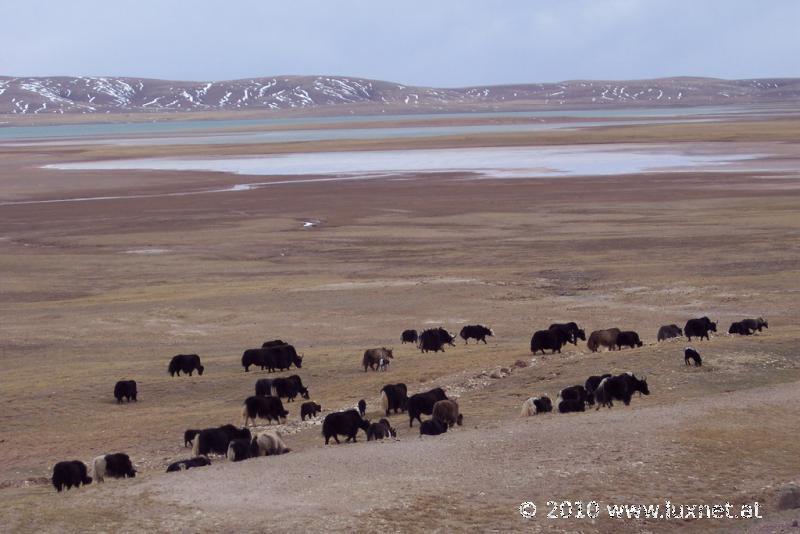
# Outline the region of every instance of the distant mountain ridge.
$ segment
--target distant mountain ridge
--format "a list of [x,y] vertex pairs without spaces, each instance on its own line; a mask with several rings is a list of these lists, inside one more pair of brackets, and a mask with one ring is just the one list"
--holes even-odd
[[800,101],[800,78],[726,80],[711,78],[670,78],[628,81],[600,81],[580,80],[555,83],[524,84],[451,88],[416,87],[383,81],[337,76],[286,76],[211,82],[176,81],[122,77],[0,77],[0,114],[77,113],[132,113],[182,111],[245,110],[280,110],[341,105],[355,106],[370,105],[376,108],[402,108],[434,110],[457,106],[464,109],[531,107],[555,108],[562,107],[641,106],[793,103]]

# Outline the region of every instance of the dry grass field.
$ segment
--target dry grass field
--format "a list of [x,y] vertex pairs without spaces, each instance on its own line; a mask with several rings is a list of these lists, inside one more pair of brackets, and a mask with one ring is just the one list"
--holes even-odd
[[[477,146],[647,142],[771,155],[750,170],[565,178],[466,180],[463,172],[404,176],[399,180],[290,184],[233,193],[64,203],[0,205],[0,422],[0,524],[5,532],[98,532],[499,531],[666,532],[677,531],[787,530],[800,513],[775,508],[781,487],[800,482],[800,361],[797,348],[800,265],[800,131],[796,119],[697,125],[626,126],[523,135],[364,143],[190,147],[0,147],[0,201],[176,191],[187,184],[213,188],[241,182],[241,177],[210,173],[124,171],[58,172],[39,169],[47,163],[121,157],[442,146]],[[324,446],[318,422],[299,423],[299,402],[288,404],[289,422],[283,429],[291,454],[232,464],[220,459],[207,468],[164,474],[166,464],[191,454],[182,445],[183,430],[241,422],[241,403],[264,372],[242,372],[241,351],[277,337],[291,341],[306,358],[298,373],[326,414],[366,398],[369,418],[379,418],[378,392],[384,383],[406,382],[411,393],[440,385],[459,400],[466,424],[444,435],[420,439],[405,415],[392,416],[399,440]],[[762,503],[763,520],[546,519],[547,500],[613,503],[662,503],[666,498],[675,503]],[[608,410],[520,418],[520,404],[531,395],[549,394],[605,371],[645,374],[652,393]],[[574,320],[589,331],[615,326],[640,332],[644,348],[592,354],[582,342],[558,355],[530,355],[530,334],[554,322]],[[48,483],[54,462],[119,451],[130,453],[140,473],[135,480],[114,480],[59,494]],[[488,323],[496,333],[486,346],[459,343],[442,354],[424,354],[399,340],[402,329],[442,325],[452,331],[471,323]],[[720,323],[712,340],[692,342],[705,358],[701,369],[683,365],[684,340],[655,343],[658,326],[705,315]],[[207,370],[203,376],[172,378],[166,372],[168,360],[177,353],[199,353]],[[396,356],[388,373],[364,372],[359,363],[365,347],[393,346]],[[769,329],[750,337],[727,336],[729,322],[758,315],[769,319]],[[125,378],[139,382],[139,403],[116,405],[112,393],[115,381]],[[523,500],[537,503],[539,515],[527,521],[517,511]],[[302,228],[309,219],[322,221],[316,228]]]

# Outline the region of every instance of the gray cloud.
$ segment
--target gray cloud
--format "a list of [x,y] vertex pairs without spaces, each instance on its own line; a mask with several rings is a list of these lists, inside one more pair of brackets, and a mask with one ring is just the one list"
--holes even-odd
[[692,2],[673,0],[634,0],[486,1],[458,0],[383,2],[361,0],[268,2],[262,0],[170,2],[159,0],[79,0],[71,2],[31,0],[0,4],[4,28],[0,35],[0,75],[123,75],[173,79],[216,80],[285,74],[334,74],[366,77],[429,86],[456,86],[579,79],[629,79],[679,75],[712,76],[730,78],[800,76],[800,38],[795,28],[800,16],[800,2],[789,0],[754,2],[742,0]]

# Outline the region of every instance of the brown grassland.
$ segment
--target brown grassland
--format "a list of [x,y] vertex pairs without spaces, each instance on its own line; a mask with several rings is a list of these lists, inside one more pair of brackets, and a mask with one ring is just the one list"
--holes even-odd
[[[0,359],[3,365],[0,392],[0,531],[84,532],[515,531],[656,532],[785,529],[800,513],[775,508],[781,486],[800,482],[800,361],[797,348],[800,265],[800,121],[775,119],[704,124],[638,125],[516,135],[341,143],[182,147],[0,147],[0,201],[128,193],[154,193],[237,184],[242,178],[213,173],[59,172],[39,169],[46,163],[137,156],[254,154],[281,151],[564,144],[659,143],[690,150],[732,149],[771,155],[748,170],[513,180],[470,180],[463,172],[404,176],[402,180],[292,184],[233,193],[67,203],[0,205]],[[265,371],[244,373],[239,363],[242,351],[276,337],[291,341],[305,357],[300,375],[326,413],[367,399],[369,418],[379,418],[378,392],[384,383],[406,382],[411,393],[441,385],[459,400],[466,424],[442,436],[421,439],[404,414],[389,418],[399,431],[398,441],[323,446],[319,423],[299,423],[299,402],[289,403],[290,421],[283,429],[291,454],[231,464],[221,458],[210,467],[165,475],[165,465],[190,454],[182,445],[183,430],[241,422],[241,403]],[[613,503],[659,503],[666,499],[679,503],[761,503],[764,520],[672,520],[546,519],[547,500]],[[531,395],[549,394],[605,371],[645,374],[652,393],[608,410],[520,418],[520,404]],[[553,322],[574,320],[589,331],[614,326],[639,331],[644,348],[591,354],[583,342],[559,355],[530,355],[530,333]],[[57,495],[48,481],[53,463],[119,451],[130,453],[140,473],[135,480],[113,480]],[[459,342],[444,353],[424,354],[398,340],[402,329],[443,325],[452,331],[471,323],[488,323],[497,333],[486,346]],[[684,340],[655,343],[658,326],[707,315],[720,324],[710,341],[692,341],[705,358],[701,369],[683,365]],[[203,376],[172,378],[165,372],[170,356],[198,352],[207,368]],[[387,373],[364,372],[359,363],[365,347],[393,346],[396,357]],[[726,335],[730,321],[764,315],[770,328],[749,338]],[[112,395],[114,382],[125,377],[139,382],[139,403],[116,405]],[[524,521],[516,509],[525,500],[538,505],[537,518]],[[308,218],[322,221],[318,228],[301,228]]]

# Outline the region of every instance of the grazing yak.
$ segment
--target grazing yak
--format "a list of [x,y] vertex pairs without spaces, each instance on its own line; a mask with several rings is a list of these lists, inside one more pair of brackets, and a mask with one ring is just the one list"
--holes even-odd
[[312,401],[304,402],[301,406],[300,415],[301,413],[301,420],[304,421],[306,417],[316,417],[317,413],[321,412],[321,405]]
[[694,348],[690,347],[686,347],[684,351],[684,355],[685,365],[690,365],[690,360],[692,360],[695,366],[702,366],[702,359],[700,355]]
[[409,426],[413,428],[413,420],[416,419],[421,423],[420,414],[431,415],[432,413],[434,404],[438,401],[448,399],[442,388],[435,388],[426,392],[414,394],[407,400],[407,408],[409,416]]
[[187,429],[184,433],[184,446],[189,447],[192,443],[195,437],[199,434],[201,430],[197,429]]
[[575,400],[584,403],[586,403],[588,397],[587,392],[584,386],[580,385],[575,385],[564,388],[560,391],[558,395],[558,399],[565,400]]
[[407,394],[407,386],[403,383],[399,383],[397,384],[386,384],[381,390],[381,403],[382,409],[388,418],[391,409],[396,413],[406,411],[407,403],[408,399]]
[[438,420],[434,419],[430,419],[420,423],[420,436],[425,435],[431,435],[433,436],[442,434],[447,432],[448,428],[448,425]]
[[170,362],[168,368],[169,374],[174,377],[176,373],[180,376],[181,371],[191,376],[192,376],[193,371],[197,371],[199,375],[203,375],[204,368],[201,364],[199,356],[196,354],[191,354],[185,355],[181,354],[173,357]]
[[362,418],[365,416],[366,410],[367,405],[365,399],[360,399],[357,404],[359,413]]
[[293,402],[295,398],[298,394],[304,398],[309,400],[309,393],[307,388],[302,383],[301,378],[297,375],[292,375],[285,378],[275,378],[272,385],[275,391],[275,396],[281,398],[287,398],[287,402]]
[[585,402],[579,400],[573,399],[565,399],[560,401],[558,405],[558,410],[560,413],[581,412],[585,412]]
[[327,446],[331,437],[339,444],[338,434],[347,436],[346,441],[357,441],[356,434],[360,428],[366,432],[370,424],[368,420],[363,419],[355,408],[341,412],[336,412],[328,414],[323,421],[322,432]]
[[552,403],[549,397],[545,395],[538,397],[532,397],[526,400],[522,405],[521,416],[525,417],[535,415],[539,413],[544,413],[551,412],[553,408]]
[[587,347],[593,352],[597,352],[600,347],[605,347],[610,350],[614,350],[617,343],[617,337],[621,332],[619,328],[609,328],[611,329],[599,330],[592,332],[587,342]]
[[118,381],[115,386],[114,391],[114,396],[118,403],[122,403],[123,396],[128,402],[132,401],[137,402],[137,385],[135,380],[128,380],[126,381]]
[[222,455],[226,455],[229,443],[235,439],[243,439],[247,440],[251,438],[251,434],[248,428],[238,428],[231,424],[227,424],[216,428],[208,428],[200,431],[193,441],[193,445],[192,452],[193,456],[207,456],[211,453]]
[[623,374],[606,378],[601,382],[595,391],[595,401],[598,409],[602,406],[613,407],[613,400],[621,400],[626,406],[629,405],[633,393],[637,391],[645,395],[649,395],[649,389],[645,378],[637,379],[634,374],[624,373]]
[[578,340],[586,340],[585,331],[579,328],[575,322],[570,322],[568,323],[557,323],[551,324],[548,328],[548,330],[557,330],[564,334],[566,340],[576,346]]
[[135,477],[136,472],[128,455],[123,453],[115,453],[96,457],[93,462],[94,479],[99,483],[104,482],[104,477],[118,478]]
[[255,439],[235,439],[230,441],[226,455],[228,460],[232,462],[237,462],[259,456],[259,450]]
[[381,360],[388,359],[393,359],[393,349],[387,349],[383,346],[382,348],[366,349],[363,355],[362,364],[366,373],[368,368],[375,370],[381,365]]
[[59,462],[53,467],[52,484],[59,493],[65,488],[69,490],[73,487],[90,484],[92,481],[92,477],[87,476],[87,467],[83,462],[76,460],[71,461],[65,461]]
[[731,324],[728,331],[729,334],[736,334],[748,336],[754,334],[754,329],[753,329],[745,324],[745,321],[739,321]]
[[366,431],[367,435],[367,441],[380,440],[391,437],[396,437],[396,430],[392,427],[387,419],[383,418],[378,421],[380,422],[370,424]]
[[401,343],[403,344],[408,343],[412,343],[416,344],[418,341],[418,335],[417,331],[413,329],[404,330],[401,335]]
[[175,472],[182,471],[193,468],[211,465],[211,462],[208,458],[201,456],[193,458],[174,462],[168,465],[166,472]]
[[441,351],[444,352],[444,345],[447,344],[454,346],[455,335],[454,337],[445,329],[439,326],[438,328],[425,330],[420,334],[418,342],[418,347],[421,351],[426,353],[430,351],[437,352]]
[[477,325],[468,325],[463,327],[460,332],[460,337],[467,343],[470,338],[476,339],[476,343],[482,341],[487,345],[486,338],[488,336],[493,336],[494,334],[492,330],[484,325],[479,324]]
[[562,348],[567,341],[566,334],[557,329],[552,329],[536,331],[531,338],[530,347],[531,352],[535,354],[536,352],[540,351],[544,354],[545,349],[551,350],[553,354],[557,352],[560,353]]
[[584,388],[586,392],[586,402],[591,405],[594,405],[594,394],[597,388],[604,378],[607,378],[613,375],[606,373],[599,376],[595,375],[589,377],[584,384]]
[[703,317],[701,318],[691,319],[686,322],[684,329],[684,333],[690,342],[693,336],[702,339],[710,339],[708,333],[711,332],[717,332],[717,323],[713,322],[707,317]]
[[283,454],[291,452],[291,449],[287,447],[282,439],[282,434],[275,430],[266,430],[258,434],[253,441],[257,447],[257,456],[270,456]]
[[456,424],[462,427],[463,423],[463,414],[459,413],[459,407],[457,401],[450,399],[437,401],[433,406],[432,418],[438,420],[443,423],[452,428]]
[[642,347],[643,344],[639,337],[638,333],[634,331],[623,331],[618,334],[616,341],[617,349],[620,350],[624,346],[631,348]]
[[660,327],[657,334],[657,339],[659,342],[667,339],[679,337],[683,337],[683,330],[675,324],[671,324],[669,325],[665,325]]
[[247,373],[250,366],[259,366],[263,371],[266,367],[269,373],[278,370],[288,370],[293,364],[298,368],[302,368],[302,356],[298,355],[294,347],[288,344],[279,345],[250,349],[245,350],[242,356],[241,363]]
[[740,322],[744,325],[752,330],[761,332],[763,328],[769,328],[766,320],[760,317],[756,319],[744,319]]
[[248,426],[248,421],[252,421],[254,427],[257,418],[266,419],[270,425],[273,420],[283,424],[288,416],[288,412],[284,408],[280,398],[273,396],[251,396],[245,400],[242,411],[243,422],[243,426]]

